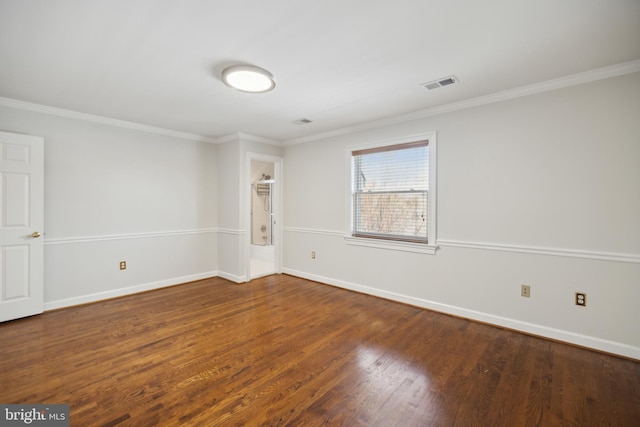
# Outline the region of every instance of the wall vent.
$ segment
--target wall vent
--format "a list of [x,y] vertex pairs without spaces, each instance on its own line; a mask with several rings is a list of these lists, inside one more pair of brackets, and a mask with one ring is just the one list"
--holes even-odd
[[431,90],[439,88],[444,86],[448,86],[454,84],[458,82],[458,80],[454,75],[446,77],[437,80],[421,84],[426,88],[426,89]]

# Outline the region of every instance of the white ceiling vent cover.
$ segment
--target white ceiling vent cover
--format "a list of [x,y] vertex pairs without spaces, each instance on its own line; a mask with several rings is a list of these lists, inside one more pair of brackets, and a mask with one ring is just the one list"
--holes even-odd
[[446,77],[433,81],[421,84],[426,88],[426,89],[431,90],[445,86],[448,86],[453,84],[458,83],[458,79],[454,76],[452,75],[447,77]]

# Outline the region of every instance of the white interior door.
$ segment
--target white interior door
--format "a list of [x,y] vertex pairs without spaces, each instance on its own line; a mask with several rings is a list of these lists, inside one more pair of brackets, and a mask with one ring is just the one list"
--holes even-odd
[[0,243],[1,249],[0,272],[0,322],[41,313],[43,308],[43,233],[44,177],[44,143],[43,138],[4,132],[0,132]]

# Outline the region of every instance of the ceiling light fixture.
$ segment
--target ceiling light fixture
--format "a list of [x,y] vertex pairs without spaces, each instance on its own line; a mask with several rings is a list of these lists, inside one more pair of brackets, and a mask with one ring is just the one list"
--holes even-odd
[[275,86],[275,81],[271,73],[259,67],[248,65],[234,65],[223,70],[222,75],[222,81],[228,86],[244,92],[255,93],[261,93],[271,91]]

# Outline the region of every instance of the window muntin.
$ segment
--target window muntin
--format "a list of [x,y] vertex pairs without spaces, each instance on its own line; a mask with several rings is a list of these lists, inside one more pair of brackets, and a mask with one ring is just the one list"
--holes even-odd
[[352,163],[352,236],[429,244],[429,145],[427,140],[351,151]]

